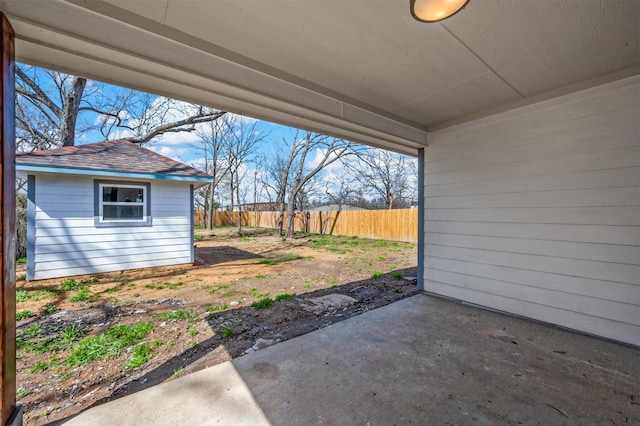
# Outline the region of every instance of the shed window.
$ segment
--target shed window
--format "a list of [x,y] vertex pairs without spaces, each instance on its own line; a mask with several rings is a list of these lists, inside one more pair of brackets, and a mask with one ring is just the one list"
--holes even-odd
[[111,224],[115,225],[120,224],[147,224],[149,221],[149,184],[128,183],[101,181],[96,183],[96,224]]

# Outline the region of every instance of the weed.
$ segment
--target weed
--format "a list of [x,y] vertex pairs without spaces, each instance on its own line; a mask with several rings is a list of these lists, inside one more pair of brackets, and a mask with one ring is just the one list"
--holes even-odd
[[266,278],[266,275],[260,274],[255,275],[255,278],[258,279],[262,279]]
[[275,296],[275,300],[278,301],[289,300],[295,297],[296,296],[295,293],[288,294],[286,293],[284,294],[279,294]]
[[164,286],[159,284],[157,285],[152,284],[149,284],[145,285],[145,288],[153,290],[162,290],[165,288]]
[[218,290],[225,289],[229,287],[228,285],[223,285],[215,286],[209,285],[205,285],[201,287],[201,288],[208,292],[210,294],[214,294],[218,292]]
[[97,293],[98,295],[107,294],[111,294],[116,292],[120,290],[120,287],[118,286],[114,286],[116,287],[111,287],[106,289],[102,291]]
[[55,292],[47,289],[42,289],[40,290],[31,291],[23,290],[18,290],[16,293],[16,302],[25,302],[29,300],[37,301],[46,298],[56,298]]
[[191,309],[183,309],[181,310],[173,311],[165,313],[158,314],[158,318],[165,320],[177,321],[178,320],[190,320],[190,321],[195,319],[195,312]]
[[125,364],[125,369],[131,369],[136,368],[147,363],[155,354],[151,347],[146,343],[142,343],[134,347],[129,358]]
[[331,286],[334,287],[338,284],[339,280],[338,277],[336,277],[334,276],[331,281]]
[[23,310],[16,313],[16,321],[20,321],[27,318],[33,317],[35,314],[31,311],[27,310]]
[[85,286],[73,296],[69,297],[69,301],[74,302],[89,302],[95,300],[95,295],[90,294],[90,288],[89,286]]
[[303,285],[304,290],[310,290],[310,285],[309,283],[305,281]]
[[119,325],[111,327],[104,332],[98,335],[86,337],[73,346],[70,354],[66,361],[67,366],[75,366],[89,363],[94,360],[100,358],[112,358],[119,355],[122,349],[131,346],[140,342],[153,330],[153,326],[151,322],[143,322],[133,325]]
[[227,309],[228,307],[229,306],[225,303],[215,306],[208,306],[205,310],[205,312],[222,311]]
[[259,299],[268,297],[270,293],[266,292],[261,292],[263,293],[258,292],[254,289],[251,290],[250,295],[254,297]]
[[181,281],[175,283],[169,282],[164,282],[163,285],[170,289],[176,289],[179,287],[184,285],[185,284]]
[[270,257],[266,257],[258,261],[259,264],[269,265],[273,266],[284,262],[296,260],[305,259],[305,257],[293,254],[288,253],[282,255]]
[[204,236],[202,235],[195,235],[194,237],[194,241],[202,241],[204,240]]
[[30,390],[29,390],[23,387],[21,387],[17,389],[16,393],[16,397],[18,400],[23,398],[29,395],[34,391]]
[[251,304],[251,307],[258,308],[256,309],[261,309],[270,307],[273,303],[273,299],[267,297],[262,299]]
[[26,274],[23,273],[23,274],[17,276],[16,279],[17,281],[21,281],[26,280]]
[[376,260],[376,261],[381,262],[383,262],[387,260],[387,257],[383,255],[381,256],[379,256]]
[[140,293],[138,292],[136,292],[132,294],[134,295],[132,296],[136,297],[140,297]]
[[235,331],[231,328],[228,327],[223,330],[223,338],[229,338],[234,336],[235,335]]
[[39,372],[45,371],[47,370],[54,365],[59,362],[60,359],[57,357],[53,357],[46,361],[41,361],[37,362],[29,369],[29,373],[32,374]]
[[20,265],[22,264],[26,264],[27,260],[26,257],[21,257],[16,260],[16,264]]
[[375,270],[372,275],[372,279],[376,279],[380,278],[383,274],[383,272],[379,270]]
[[46,315],[51,314],[60,309],[55,305],[48,305],[44,306],[40,312],[41,312]]
[[235,291],[229,291],[225,293],[222,296],[222,297],[227,298],[233,297],[235,293],[233,292]]
[[152,341],[150,346],[151,346],[152,349],[155,349],[161,346],[162,345],[162,341],[159,339],[157,338]]
[[66,349],[72,343],[83,336],[83,332],[70,325],[60,334],[54,337],[39,339],[43,333],[41,326],[33,326],[28,329],[16,340],[18,348],[22,350],[41,353],[56,351]]
[[403,276],[402,272],[396,271],[391,273],[391,277],[398,280],[403,278]]
[[199,333],[197,329],[193,328],[191,329],[189,329],[187,333],[190,337],[194,337],[195,336]]
[[31,326],[25,330],[24,335],[28,337],[34,337],[42,335],[44,332],[41,325],[36,324]]
[[62,340],[66,343],[71,343],[81,338],[84,334],[81,330],[77,329],[74,325],[70,325],[65,328],[65,329],[61,334],[61,336]]
[[70,277],[60,282],[59,289],[62,291],[75,291],[80,289],[81,284],[76,281],[75,279]]
[[180,377],[184,375],[185,373],[185,368],[183,367],[179,367],[173,371],[173,376],[176,377]]

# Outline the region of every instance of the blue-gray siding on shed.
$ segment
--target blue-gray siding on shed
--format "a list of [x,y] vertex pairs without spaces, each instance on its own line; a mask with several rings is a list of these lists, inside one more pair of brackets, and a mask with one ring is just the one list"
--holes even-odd
[[139,180],[140,183],[150,183],[149,198],[151,209],[151,226],[95,226],[95,209],[94,202],[95,192],[94,177],[62,174],[38,174],[33,177],[34,203],[30,203],[29,226],[33,233],[33,243],[28,254],[29,264],[27,279],[42,279],[66,276],[187,263],[193,262],[192,241],[192,207],[191,186],[189,182]]

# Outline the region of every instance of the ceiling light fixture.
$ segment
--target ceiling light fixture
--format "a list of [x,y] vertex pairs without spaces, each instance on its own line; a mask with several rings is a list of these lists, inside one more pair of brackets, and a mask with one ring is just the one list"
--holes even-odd
[[458,12],[466,6],[469,0],[410,0],[410,10],[413,17],[420,22],[439,22],[452,16]]

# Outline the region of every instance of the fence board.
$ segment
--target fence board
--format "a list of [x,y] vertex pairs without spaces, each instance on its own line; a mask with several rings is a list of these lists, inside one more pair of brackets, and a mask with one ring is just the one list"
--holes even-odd
[[[354,236],[365,238],[417,243],[418,237],[418,209],[395,209],[393,210],[359,210],[320,212],[301,212],[296,214],[295,227],[296,232],[303,232],[347,236]],[[242,225],[276,229],[279,213],[275,211],[244,211],[242,215]],[[214,226],[236,225],[239,212],[219,211],[214,214]],[[205,221],[205,215],[202,210],[198,210],[193,213],[195,226],[203,226]],[[285,212],[285,228],[287,216]]]

